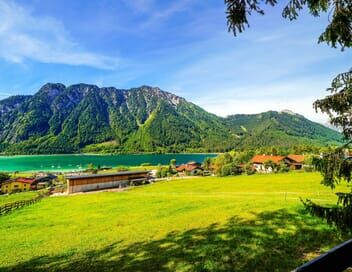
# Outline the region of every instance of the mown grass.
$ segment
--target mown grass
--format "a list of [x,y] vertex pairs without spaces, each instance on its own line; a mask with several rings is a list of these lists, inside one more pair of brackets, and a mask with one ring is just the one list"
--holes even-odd
[[[224,178],[206,177],[157,183],[149,186],[139,187],[120,193],[109,192],[46,198],[40,202],[0,218],[1,245],[0,250],[0,270],[9,271],[288,271],[334,246],[347,237],[340,237],[334,228],[330,227],[320,220],[312,217],[303,210],[299,197],[309,198],[322,203],[335,203],[336,197],[330,189],[320,185],[320,176],[316,173],[292,173],[288,174],[243,176]],[[338,190],[349,190],[346,185],[340,185]]]
[[38,196],[38,192],[34,191],[30,191],[32,192],[27,192],[17,193],[6,195],[0,195],[0,206],[5,205],[5,204],[19,201],[31,199],[36,198],[34,197]]

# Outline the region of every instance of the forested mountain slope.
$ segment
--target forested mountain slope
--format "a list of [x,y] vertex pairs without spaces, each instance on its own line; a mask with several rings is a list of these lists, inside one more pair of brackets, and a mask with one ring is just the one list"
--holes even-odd
[[311,121],[307,119],[303,116],[289,111],[275,112],[277,111],[270,111],[258,114],[246,115],[242,114],[230,116],[227,119],[237,134],[241,136],[238,146],[258,148],[264,146],[276,146],[280,147],[297,144],[318,145],[339,144],[342,140],[342,135],[338,132],[322,125]]
[[94,85],[79,84],[66,87],[62,84],[47,83],[34,96],[15,96],[0,101],[0,152],[16,154],[36,154],[93,152],[220,152],[238,147],[247,148],[266,145],[293,145],[298,143],[320,145],[340,142],[341,134],[316,123],[312,122],[301,116],[287,113],[269,112],[256,115],[236,115],[225,118],[219,117],[206,111],[185,99],[159,89],[147,86],[127,90],[112,88],[100,88]]

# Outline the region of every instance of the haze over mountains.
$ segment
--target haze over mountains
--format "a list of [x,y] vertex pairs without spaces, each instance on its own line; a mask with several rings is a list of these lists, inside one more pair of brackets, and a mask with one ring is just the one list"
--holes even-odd
[[156,88],[144,86],[127,90],[112,88],[100,88],[94,85],[79,84],[66,87],[62,84],[47,83],[34,96],[14,96],[0,101],[0,152],[19,154],[29,154],[72,153],[85,151],[98,152],[102,151],[109,152],[214,152],[223,151],[235,148],[256,148],[266,146],[271,146],[318,145],[337,144],[341,142],[342,137],[340,133],[288,111],[278,112],[273,111],[252,115],[235,115],[223,118],[210,113],[183,98]]

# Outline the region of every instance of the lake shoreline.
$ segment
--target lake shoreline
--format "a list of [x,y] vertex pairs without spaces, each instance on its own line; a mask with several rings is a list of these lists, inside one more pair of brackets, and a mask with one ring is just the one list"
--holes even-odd
[[142,155],[208,155],[208,154],[212,155],[216,155],[223,154],[220,152],[214,152],[208,153],[202,152],[198,153],[194,152],[188,153],[183,152],[177,153],[156,153],[150,152],[152,153],[109,153],[105,154],[101,153],[76,153],[56,154],[22,154],[10,155],[0,154],[0,158],[3,157],[30,157],[34,156],[38,157],[39,156],[43,157],[58,156],[122,156],[127,155],[132,156],[137,155],[135,156]]
[[92,164],[96,167],[109,167],[113,168],[120,167],[138,167],[143,164],[156,165],[168,165],[172,159],[176,159],[178,164],[186,163],[190,161],[203,162],[206,157],[215,157],[218,155],[214,153],[171,153],[169,154],[118,154],[114,155],[92,154],[75,154],[53,155],[26,155],[4,156],[0,156],[0,171],[9,172],[61,172],[83,171],[89,167],[87,166]]

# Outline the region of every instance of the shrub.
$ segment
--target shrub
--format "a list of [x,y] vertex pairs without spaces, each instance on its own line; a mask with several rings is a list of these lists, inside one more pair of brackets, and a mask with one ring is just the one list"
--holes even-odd
[[205,158],[202,165],[203,165],[204,170],[209,170],[211,169],[212,159],[208,157],[206,158]]
[[159,165],[157,170],[156,177],[158,178],[162,178],[167,177],[169,173],[168,168],[163,167],[160,165]]
[[278,169],[278,172],[282,173],[286,173],[290,171],[290,169],[285,163],[281,163]]
[[162,168],[161,172],[161,176],[164,177],[168,176],[169,172],[167,168]]
[[304,165],[303,168],[304,171],[307,172],[313,172],[314,170],[314,166],[310,165]]
[[247,175],[252,175],[256,173],[256,171],[251,165],[247,165],[245,168],[245,171]]
[[225,164],[221,169],[221,176],[239,175],[242,174],[243,170],[238,166],[233,163],[228,163],[230,164]]

